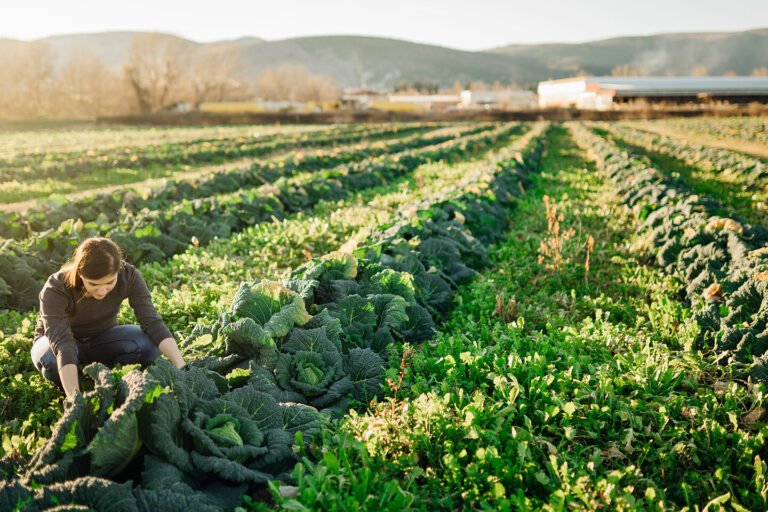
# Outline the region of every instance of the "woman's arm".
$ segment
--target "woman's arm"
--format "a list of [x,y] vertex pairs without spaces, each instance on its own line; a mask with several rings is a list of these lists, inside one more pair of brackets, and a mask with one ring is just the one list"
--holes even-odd
[[74,364],[67,364],[59,369],[59,376],[67,398],[69,401],[73,401],[76,394],[80,392],[78,377],[78,367]]
[[176,341],[171,337],[161,341],[158,347],[160,350],[170,361],[176,368],[182,368],[186,364],[179,350]]

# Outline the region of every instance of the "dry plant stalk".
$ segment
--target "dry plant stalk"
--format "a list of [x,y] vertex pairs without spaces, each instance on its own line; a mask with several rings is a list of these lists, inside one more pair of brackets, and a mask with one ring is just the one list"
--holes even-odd
[[516,319],[517,315],[517,305],[515,297],[510,298],[508,302],[505,303],[505,298],[503,293],[497,295],[495,308],[493,312],[493,316],[497,316],[506,323],[509,323]]
[[595,241],[592,235],[589,235],[586,245],[586,251],[587,249],[585,264],[585,282],[588,282],[590,267],[590,257],[594,249],[594,245]]
[[564,221],[564,215],[558,212],[558,207],[551,200],[546,194],[543,199],[545,205],[547,222],[548,222],[547,235],[540,243],[538,261],[539,265],[547,261],[544,267],[557,272],[563,264],[568,262],[563,254],[563,244],[575,235],[575,230],[572,228],[562,231],[560,223]]
[[397,383],[391,378],[387,378],[387,382],[392,392],[392,398],[386,405],[382,412],[384,417],[394,417],[405,404],[398,399],[398,394],[402,386],[405,377],[406,371],[410,364],[413,353],[413,349],[411,347],[407,347],[402,354]]

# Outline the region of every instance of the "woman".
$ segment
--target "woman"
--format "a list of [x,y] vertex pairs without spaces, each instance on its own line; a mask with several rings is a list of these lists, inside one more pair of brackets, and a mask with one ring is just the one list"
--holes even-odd
[[[124,261],[120,248],[108,238],[89,238],[80,244],[71,259],[57,272],[49,277],[40,294],[40,317],[36,326],[35,341],[31,352],[33,364],[45,377],[64,389],[68,400],[72,400],[79,391],[78,366],[98,362],[111,366],[116,363],[129,364],[134,363],[149,364],[162,352],[178,369],[185,365],[174,338],[153,306],[148,288],[142,276],[134,266]],[[117,325],[117,315],[121,304],[126,297],[141,325]]]

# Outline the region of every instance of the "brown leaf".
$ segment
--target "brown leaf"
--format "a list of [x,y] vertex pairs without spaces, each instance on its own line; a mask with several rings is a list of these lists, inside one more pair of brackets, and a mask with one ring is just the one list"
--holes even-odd
[[761,281],[768,282],[768,271],[764,271],[758,273],[754,275],[754,279]]
[[742,422],[746,424],[752,424],[756,423],[761,420],[761,419],[765,413],[765,409],[762,407],[757,407],[751,411],[742,418]]
[[306,250],[302,250],[302,254],[309,260],[311,260],[313,257],[311,252],[305,249]]
[[706,288],[703,293],[704,298],[708,302],[722,302],[725,300],[724,298],[722,286],[718,283],[714,283]]

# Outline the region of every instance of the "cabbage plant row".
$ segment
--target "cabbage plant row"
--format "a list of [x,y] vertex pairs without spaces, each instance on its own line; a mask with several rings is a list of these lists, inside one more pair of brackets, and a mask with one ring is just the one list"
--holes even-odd
[[147,368],[111,371],[96,363],[85,369],[94,386],[68,406],[49,440],[24,468],[7,458],[0,462],[0,469],[17,477],[0,484],[0,507],[21,510],[48,510],[60,504],[85,506],[98,510],[231,510],[245,493],[253,493],[271,479],[288,480],[302,445],[310,442],[332,415],[344,414],[351,407],[382,395],[383,367],[395,340],[420,341],[428,339],[450,306],[456,288],[474,277],[475,269],[487,263],[486,245],[500,238],[508,221],[506,214],[523,188],[527,173],[536,168],[542,145],[540,136],[525,150],[525,158],[510,149],[496,160],[479,164],[477,170],[451,190],[444,191],[407,212],[404,219],[373,234],[366,245],[350,252],[335,252],[307,262],[282,283],[259,281],[241,285],[228,309],[211,325],[198,325],[186,344],[206,347],[211,354],[178,371],[163,359]]
[[656,121],[652,124],[663,125],[682,132],[682,136],[686,133],[698,134],[719,139],[738,139],[756,143],[768,145],[768,118],[763,116],[759,117],[711,118],[668,119],[661,121]]
[[[4,132],[0,135],[0,158],[9,159],[37,156],[52,158],[56,156],[49,156],[51,152],[78,153],[86,154],[95,148],[108,149],[121,148],[125,151],[146,146],[209,140],[214,141],[226,138],[270,136],[277,133],[288,134],[309,131],[325,131],[341,128],[341,125],[320,127],[315,125],[274,125],[190,126],[192,127],[175,126],[146,128],[142,127],[113,126],[96,129],[88,125],[78,128],[73,126],[66,130],[26,131]],[[352,125],[343,125],[346,129]]]
[[65,261],[81,240],[91,236],[107,236],[119,243],[126,253],[128,260],[135,264],[163,260],[172,255],[182,252],[191,244],[205,244],[215,238],[225,238],[247,226],[309,207],[324,199],[337,199],[357,190],[377,185],[409,172],[425,162],[460,157],[506,138],[518,128],[506,126],[489,132],[462,138],[446,137],[437,139],[445,142],[393,156],[369,159],[330,170],[327,174],[314,175],[304,183],[282,180],[222,197],[213,197],[180,202],[168,210],[151,211],[144,210],[134,216],[130,214],[119,223],[93,223],[70,222],[56,230],[49,230],[22,241],[9,241],[4,244],[0,256],[0,306],[21,310],[33,309],[37,304],[37,295],[45,279]]
[[116,169],[141,169],[150,165],[197,165],[239,158],[261,156],[271,152],[330,144],[342,144],[394,134],[405,134],[425,129],[417,124],[403,127],[388,124],[387,126],[362,127],[356,126],[287,134],[277,133],[259,137],[242,137],[210,138],[130,148],[116,148],[100,151],[54,152],[0,159],[0,181],[42,179],[64,179],[86,173]]
[[671,156],[697,166],[737,179],[750,189],[761,190],[768,184],[768,167],[758,158],[734,151],[688,142],[681,142],[666,136],[618,126],[612,126],[611,130],[628,143],[644,147],[651,151]]
[[64,221],[80,219],[84,222],[116,222],[130,213],[136,213],[146,208],[151,210],[166,207],[180,198],[191,199],[206,197],[219,193],[234,192],[243,188],[257,186],[281,176],[303,171],[314,170],[415,147],[416,141],[422,140],[424,127],[414,135],[404,139],[400,136],[410,134],[415,129],[393,129],[361,133],[351,142],[348,134],[342,138],[347,142],[358,143],[363,140],[373,140],[398,136],[394,142],[339,149],[336,145],[344,142],[331,137],[313,138],[314,146],[332,146],[334,150],[320,149],[310,153],[294,152],[277,158],[253,163],[247,162],[233,170],[209,173],[193,179],[167,179],[159,186],[146,190],[137,190],[128,185],[114,192],[93,194],[82,199],[68,201],[51,199],[39,206],[20,212],[0,212],[0,237],[20,239],[32,236],[41,231],[58,228]]
[[712,350],[719,361],[730,364],[737,363],[749,365],[751,376],[764,381],[768,379],[768,243],[768,232],[762,227],[749,225],[739,219],[721,217],[712,212],[723,210],[716,201],[689,193],[683,185],[652,166],[646,158],[639,158],[621,150],[616,144],[597,136],[582,126],[575,126],[574,131],[577,139],[598,163],[600,169],[614,184],[622,201],[644,220],[641,230],[642,244],[656,263],[668,273],[679,276],[685,284],[684,294],[692,309],[700,330],[697,340],[699,348]]

